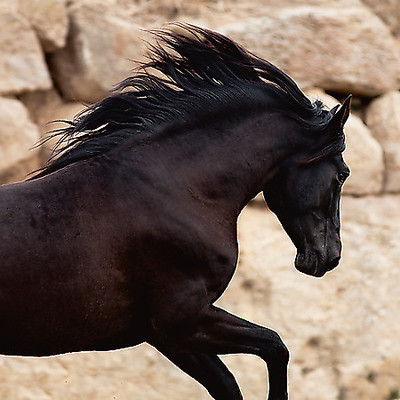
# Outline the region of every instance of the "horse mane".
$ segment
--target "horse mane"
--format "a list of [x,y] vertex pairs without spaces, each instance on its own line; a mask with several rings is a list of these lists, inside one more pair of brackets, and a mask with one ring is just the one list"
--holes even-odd
[[274,98],[271,108],[277,108],[315,130],[325,126],[331,117],[330,111],[324,110],[322,101],[311,102],[288,75],[269,62],[254,55],[224,35],[188,24],[172,24],[169,29],[150,31],[156,37],[156,44],[149,46],[148,61],[137,68],[134,75],[121,82],[111,95],[82,111],[71,121],[65,121],[69,126],[55,131],[38,144],[42,144],[52,138],[57,137],[58,141],[49,160],[31,179],[46,175],[75,162],[93,157],[107,152],[126,140],[141,132],[148,132],[160,125],[174,122],[181,123],[211,112],[224,105],[230,108],[251,102],[259,104],[267,98]]

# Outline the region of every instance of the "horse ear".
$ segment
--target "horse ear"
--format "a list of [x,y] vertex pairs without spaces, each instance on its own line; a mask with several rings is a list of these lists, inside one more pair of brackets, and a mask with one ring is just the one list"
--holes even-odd
[[338,106],[334,107],[331,111],[331,113],[335,112],[331,120],[328,125],[332,129],[337,132],[341,132],[350,114],[351,105],[351,101],[352,95],[349,95],[346,99],[345,101],[338,111],[336,111],[338,107]]
[[340,106],[340,104],[337,105],[330,110],[330,112],[332,115],[336,115],[335,114],[339,108]]

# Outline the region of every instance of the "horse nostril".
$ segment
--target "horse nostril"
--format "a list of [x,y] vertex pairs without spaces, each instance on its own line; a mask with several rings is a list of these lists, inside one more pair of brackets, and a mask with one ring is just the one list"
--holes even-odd
[[337,257],[331,260],[328,264],[328,269],[329,271],[333,269],[338,265],[340,260],[340,256]]

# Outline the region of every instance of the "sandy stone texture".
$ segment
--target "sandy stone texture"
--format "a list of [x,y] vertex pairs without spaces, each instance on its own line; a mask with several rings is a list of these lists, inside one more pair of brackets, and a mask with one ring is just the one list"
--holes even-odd
[[10,10],[24,17],[29,23],[37,35],[42,45],[45,52],[51,52],[65,45],[66,38],[68,31],[68,17],[67,13],[66,0],[15,0],[11,1],[7,0],[0,0],[0,8],[4,8]]
[[380,1],[372,0],[361,0],[374,11],[391,29],[395,36],[400,36],[400,4],[398,0],[378,0]]
[[400,191],[400,103],[400,92],[396,91],[390,91],[376,99],[371,103],[366,112],[366,121],[373,135],[383,148],[386,168],[387,171],[383,189],[387,192],[396,192]]
[[1,51],[0,64],[0,95],[9,94],[17,94],[28,91],[47,89],[51,88],[52,84],[39,41],[28,21],[21,16],[7,9],[0,8],[0,47]]
[[375,15],[364,7],[344,8],[339,11],[335,8],[308,7],[281,8],[272,15],[245,20],[224,26],[220,26],[219,30],[237,40],[257,54],[269,60],[287,72],[303,87],[314,86],[327,90],[366,96],[375,96],[395,87],[399,87],[400,56],[398,50],[398,44],[392,36],[387,26]]
[[71,23],[69,39],[66,47],[54,53],[51,59],[51,63],[54,76],[64,98],[74,101],[95,102],[106,96],[115,85],[124,78],[130,75],[132,69],[137,66],[131,61],[143,58],[144,48],[143,38],[147,35],[131,19],[122,17],[108,2],[104,3],[97,1],[77,3],[70,7],[69,12]]
[[38,152],[30,149],[39,139],[39,131],[37,127],[30,119],[27,110],[21,102],[15,99],[3,98],[0,97],[0,181],[7,182],[23,179],[29,171],[39,166]]

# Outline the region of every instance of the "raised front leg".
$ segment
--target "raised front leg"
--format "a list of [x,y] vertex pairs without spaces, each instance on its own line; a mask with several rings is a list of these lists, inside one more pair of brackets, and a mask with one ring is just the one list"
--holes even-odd
[[243,398],[238,385],[233,375],[219,358],[217,355],[209,354],[200,354],[172,353],[167,349],[159,348],[157,349],[168,358],[177,366],[205,387],[213,398],[219,400],[243,400]]
[[[267,364],[269,375],[269,400],[287,400],[287,366],[289,358],[289,352],[277,333],[271,330],[244,320],[214,306],[208,306],[195,318],[186,319],[178,317],[173,321],[169,321],[153,319],[153,325],[155,332],[154,345],[175,363],[205,386],[216,400],[240,399],[235,382],[226,368],[222,368],[222,362],[215,358],[216,354],[248,353],[261,357]],[[215,383],[222,377],[223,381],[219,386]],[[202,370],[208,367],[208,371]]]

